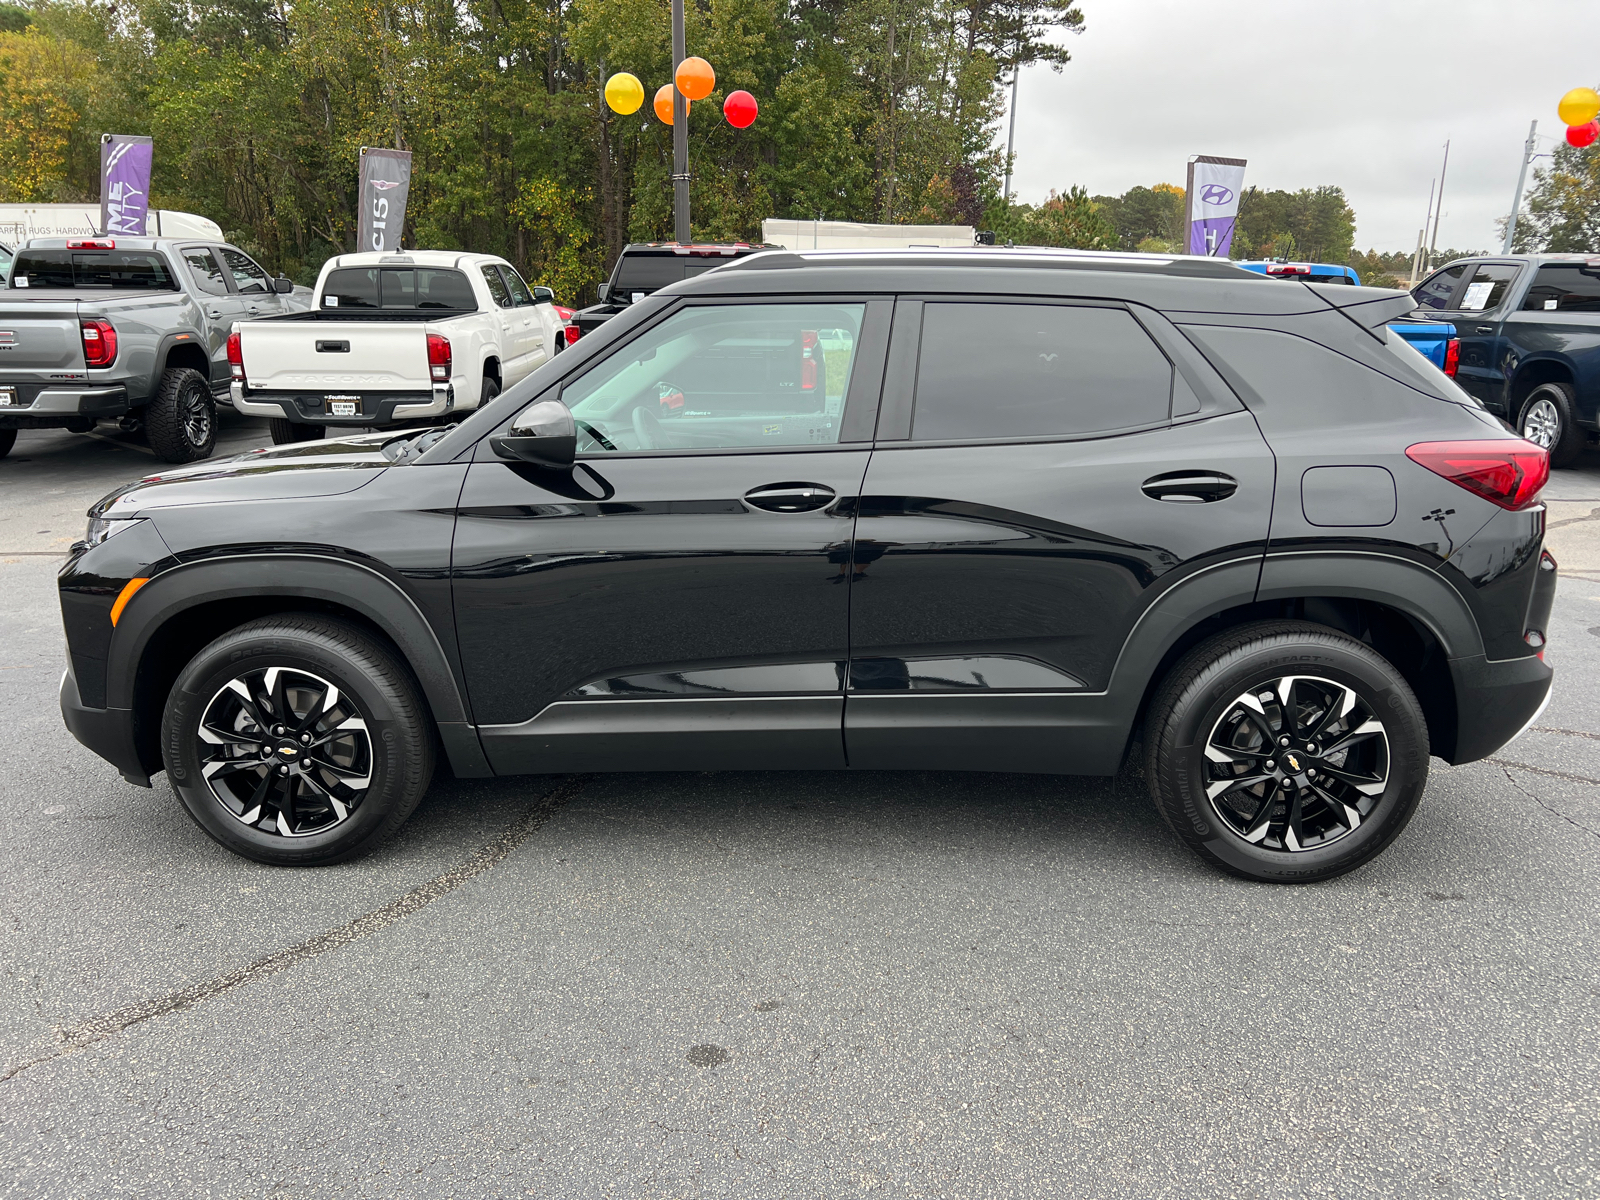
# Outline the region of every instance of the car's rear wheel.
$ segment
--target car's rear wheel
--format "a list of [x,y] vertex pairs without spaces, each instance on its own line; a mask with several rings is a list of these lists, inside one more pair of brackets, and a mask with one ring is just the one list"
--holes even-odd
[[1575,394],[1571,386],[1564,383],[1550,382],[1537,386],[1525,399],[1518,421],[1518,430],[1522,436],[1549,451],[1551,466],[1556,467],[1569,466],[1579,458],[1587,439],[1582,428],[1577,424]]
[[1429,743],[1425,718],[1409,685],[1393,665],[1365,644],[1324,626],[1279,620],[1240,627],[1202,643],[1182,659],[1163,683],[1150,710],[1146,734],[1147,776],[1156,805],[1176,833],[1207,862],[1229,873],[1265,882],[1313,882],[1351,871],[1381,852],[1407,824],[1426,785]]
[[0,458],[7,456],[13,448],[17,438],[17,428],[0,428]]
[[144,413],[144,426],[148,443],[158,456],[170,463],[186,463],[210,457],[215,447],[217,428],[215,406],[209,383],[203,374],[191,368],[171,368],[164,372],[155,396],[149,401]]
[[283,418],[269,418],[269,430],[274,445],[282,445],[324,439],[326,426],[292,422]]
[[324,865],[367,852],[409,816],[427,788],[433,767],[433,738],[413,679],[391,653],[352,624],[312,614],[290,614],[255,620],[216,639],[187,664],[168,697],[162,727],[163,756],[170,781],[192,818],[218,843],[254,861],[277,865]]

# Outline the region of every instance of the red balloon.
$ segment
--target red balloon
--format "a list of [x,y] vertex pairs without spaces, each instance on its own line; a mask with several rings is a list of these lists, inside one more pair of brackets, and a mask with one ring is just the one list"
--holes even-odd
[[753,95],[743,90],[736,90],[726,97],[723,107],[724,114],[729,123],[736,128],[742,129],[747,128],[754,122],[758,114],[758,105]]
[[1594,143],[1600,136],[1600,118],[1583,125],[1569,126],[1566,132],[1566,139],[1572,146],[1580,148],[1586,147]]

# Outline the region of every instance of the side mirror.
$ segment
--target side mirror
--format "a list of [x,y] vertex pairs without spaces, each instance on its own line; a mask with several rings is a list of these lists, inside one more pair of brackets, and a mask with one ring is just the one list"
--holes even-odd
[[598,300],[602,303],[606,302],[610,291],[610,285],[608,281],[598,284],[597,293]]
[[294,287],[292,280],[280,274],[273,282],[274,291],[278,294],[292,294]]
[[575,461],[577,435],[576,425],[570,410],[557,399],[535,401],[519,413],[506,433],[491,438],[491,447],[500,458],[560,470],[571,470]]
[[554,303],[555,299],[555,295],[552,289],[542,286],[535,286],[532,290],[534,299],[536,303],[548,302]]

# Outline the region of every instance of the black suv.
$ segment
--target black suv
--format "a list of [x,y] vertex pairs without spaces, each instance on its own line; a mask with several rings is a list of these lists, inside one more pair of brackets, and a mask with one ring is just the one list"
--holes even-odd
[[1310,882],[1362,864],[1397,836],[1421,798],[1431,753],[1456,764],[1488,756],[1533,720],[1551,688],[1542,648],[1557,575],[1542,545],[1547,454],[1506,429],[1383,325],[1413,306],[1405,293],[1269,281],[1207,260],[977,250],[855,255],[772,251],[656,292],[451,430],[284,447],[149,477],[101,500],[59,579],[71,656],[61,699],[70,730],[139,785],[162,767],[193,818],[222,845],[266,863],[327,863],[370,848],[418,804],[441,752],[456,776],[607,770],[901,768],[1111,775],[1132,759],[1176,833],[1215,866],[1253,879]]
[[777,247],[758,243],[664,243],[630,243],[621,252],[608,281],[598,286],[598,303],[578,311],[572,321],[582,335],[590,335],[615,316],[625,311],[634,303],[664,287],[700,275],[736,259]]

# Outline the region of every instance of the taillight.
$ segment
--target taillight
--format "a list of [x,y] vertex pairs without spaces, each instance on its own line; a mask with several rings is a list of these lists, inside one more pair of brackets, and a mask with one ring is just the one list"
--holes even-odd
[[564,329],[564,334],[566,345],[571,346],[575,344],[579,339],[581,335],[581,328],[575,324],[568,324]]
[[234,331],[229,334],[226,344],[227,357],[230,365],[231,375],[233,379],[242,383],[245,381],[245,375],[242,354],[242,340],[240,332]]
[[429,333],[427,337],[427,350],[432,380],[436,382],[448,382],[451,376],[452,364],[452,350],[448,339],[439,334]]
[[1549,476],[1548,451],[1522,438],[1422,443],[1411,446],[1406,451],[1408,458],[1435,473],[1507,510],[1518,511],[1534,505]]
[[108,321],[101,319],[84,319],[80,323],[86,365],[93,368],[101,368],[109,366],[116,360],[118,346],[116,331]]
[[1448,377],[1456,378],[1458,373],[1460,353],[1460,344],[1458,338],[1451,338],[1447,340],[1443,370]]

